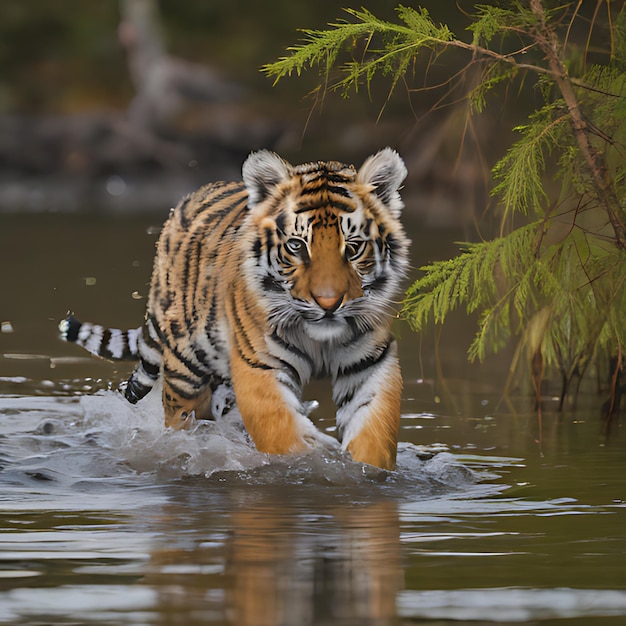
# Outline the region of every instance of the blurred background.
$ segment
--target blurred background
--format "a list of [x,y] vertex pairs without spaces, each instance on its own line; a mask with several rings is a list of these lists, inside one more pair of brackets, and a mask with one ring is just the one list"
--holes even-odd
[[[398,149],[406,160],[410,174],[406,189],[408,209],[427,226],[465,226],[482,215],[487,202],[488,171],[510,137],[499,106],[491,106],[488,116],[475,117],[469,129],[463,95],[471,85],[461,83],[432,89],[451,75],[456,58],[448,53],[444,64],[429,58],[427,77],[416,67],[415,84],[398,86],[390,98],[384,79],[346,100],[338,94],[315,91],[321,79],[316,69],[274,85],[259,69],[286,54],[286,49],[304,36],[298,29],[318,29],[347,16],[341,7],[359,8],[362,3],[321,0],[311,3],[276,0],[269,5],[249,0],[232,0],[226,3],[207,0],[107,0],[96,3],[3,0],[0,10],[0,211],[71,211],[160,212],[176,203],[182,194],[210,180],[238,178],[242,161],[252,149],[271,148],[293,162],[333,159],[359,164],[368,154],[388,144]],[[472,10],[473,2],[443,3],[431,0],[422,3],[437,22],[446,23],[460,38],[470,39],[464,13]],[[384,0],[367,7],[381,18],[395,19],[395,2]],[[515,108],[509,100],[507,111],[515,116]],[[459,68],[467,58],[459,57]]]

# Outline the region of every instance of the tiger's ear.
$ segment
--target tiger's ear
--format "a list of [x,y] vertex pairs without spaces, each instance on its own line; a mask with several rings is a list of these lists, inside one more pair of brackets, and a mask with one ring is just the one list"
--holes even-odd
[[401,184],[407,176],[407,170],[404,162],[397,152],[388,147],[369,157],[368,157],[359,170],[356,180],[362,184],[374,186],[372,192],[385,204],[394,215],[398,218],[404,205],[398,192]]
[[292,168],[292,166],[275,153],[267,150],[261,150],[251,154],[244,163],[242,169],[243,180],[249,195],[248,207],[252,208],[267,197],[270,193],[273,187],[290,176]]

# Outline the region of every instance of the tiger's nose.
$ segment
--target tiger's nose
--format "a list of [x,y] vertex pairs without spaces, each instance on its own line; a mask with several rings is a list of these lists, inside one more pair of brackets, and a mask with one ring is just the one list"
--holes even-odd
[[340,294],[334,293],[329,293],[327,292],[323,294],[318,294],[312,293],[313,298],[318,305],[328,313],[332,313],[338,309],[342,303],[346,292]]

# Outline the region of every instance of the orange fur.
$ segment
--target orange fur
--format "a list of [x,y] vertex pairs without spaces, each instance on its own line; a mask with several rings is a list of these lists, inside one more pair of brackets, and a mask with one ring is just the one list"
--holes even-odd
[[381,389],[372,404],[371,412],[366,422],[358,433],[349,443],[347,448],[354,460],[368,463],[385,469],[394,470],[396,463],[397,439],[400,422],[400,406],[403,383],[399,366],[397,364],[387,381],[387,386]]
[[274,454],[285,454],[304,451],[308,447],[298,429],[294,414],[287,406],[273,374],[266,370],[260,370],[249,367],[238,355],[234,354],[231,357],[232,379],[238,406],[245,426],[259,451]]
[[342,244],[338,224],[331,227],[318,226],[314,231],[312,238],[311,261],[308,267],[298,275],[298,279],[292,292],[295,297],[309,300],[312,296],[319,305],[326,309],[333,308],[339,299],[350,300],[362,296],[363,292],[358,274],[343,256]]
[[165,418],[165,426],[177,429],[186,429],[191,427],[196,419],[211,419],[211,403],[212,393],[209,387],[205,388],[199,396],[191,399],[183,399],[172,389],[166,377],[164,376],[162,396]]

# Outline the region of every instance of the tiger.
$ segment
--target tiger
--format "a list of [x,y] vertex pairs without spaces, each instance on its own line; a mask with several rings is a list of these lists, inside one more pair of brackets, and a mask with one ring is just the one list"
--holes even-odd
[[367,158],[359,169],[336,161],[310,162],[294,166],[275,153],[264,149],[250,154],[242,166],[242,182],[214,182],[186,196],[170,212],[157,242],[144,325],[123,331],[80,321],[70,315],[59,324],[62,337],[103,358],[139,361],[122,391],[132,404],[142,399],[160,379],[166,428],[188,428],[199,419],[216,419],[216,394],[236,404],[246,430],[258,451],[273,454],[302,453],[319,443],[319,431],[309,417],[312,403],[302,401],[303,386],[313,378],[330,377],[336,412],[336,442],[344,453],[355,461],[391,470],[395,469],[403,384],[396,341],[391,333],[395,297],[408,268],[409,241],[400,220],[404,205],[399,192],[408,170],[396,150],[385,148]]

